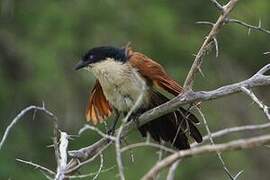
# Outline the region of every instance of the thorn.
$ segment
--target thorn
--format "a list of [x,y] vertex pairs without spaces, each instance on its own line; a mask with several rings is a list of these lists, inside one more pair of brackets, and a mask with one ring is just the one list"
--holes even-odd
[[214,23],[207,21],[198,21],[194,23],[199,24],[201,24],[214,26]]
[[248,36],[249,36],[251,32],[251,28],[248,28]]
[[43,99],[42,102],[42,108],[45,109],[45,103]]
[[204,78],[205,76],[201,68],[199,66],[198,69],[200,73]]
[[218,43],[217,39],[215,37],[213,38],[214,42],[216,51],[216,58],[218,58],[219,54],[219,50]]
[[259,19],[258,28],[261,28],[262,26],[261,19]]
[[234,177],[234,180],[237,180],[240,175],[245,171],[243,170],[241,170],[241,171],[237,173]]
[[33,120],[35,120],[36,115],[37,111],[36,108],[33,113],[32,121]]

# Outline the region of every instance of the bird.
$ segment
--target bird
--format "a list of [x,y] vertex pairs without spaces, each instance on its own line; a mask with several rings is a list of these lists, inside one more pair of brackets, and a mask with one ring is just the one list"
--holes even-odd
[[[103,122],[114,114],[122,114],[126,115],[133,107],[133,114],[137,116],[170,100],[163,91],[176,97],[184,91],[182,87],[166,72],[162,65],[143,54],[135,51],[130,47],[99,46],[92,48],[85,53],[75,67],[75,70],[85,69],[91,72],[96,78],[95,84],[91,92],[86,110],[86,120],[95,125]],[[143,137],[147,137],[148,133],[157,143],[166,142],[178,150],[190,149],[190,136],[198,143],[202,142],[202,135],[196,126],[199,122],[198,118],[187,109],[181,107],[173,112],[166,114],[138,127],[139,131]],[[115,121],[112,128],[115,128],[117,121]],[[140,96],[141,100],[137,101]]]

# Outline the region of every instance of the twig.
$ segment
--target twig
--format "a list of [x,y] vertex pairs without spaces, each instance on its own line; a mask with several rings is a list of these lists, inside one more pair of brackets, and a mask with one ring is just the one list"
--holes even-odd
[[270,34],[270,30],[269,30],[262,28],[261,20],[259,20],[259,24],[257,26],[251,25],[242,21],[236,19],[232,19],[228,18],[226,19],[226,23],[233,23],[241,25],[247,28],[248,28],[249,32],[252,30],[260,31],[267,34]]
[[269,110],[270,108],[261,102],[256,96],[253,92],[245,87],[241,87],[241,90],[251,98],[260,108],[260,110],[261,108],[268,119],[270,122],[270,114]]
[[[207,134],[212,145],[215,145],[215,143],[213,139],[212,134],[209,127],[206,119],[204,115],[201,110],[197,107],[195,106],[196,109],[199,113],[203,120],[203,122],[205,126],[207,133]],[[224,170],[228,176],[231,180],[235,180],[235,178],[228,169],[225,162],[222,157],[220,152],[218,151],[216,151],[216,153],[222,165]]]
[[95,127],[88,124],[85,124],[83,128],[80,129],[78,134],[81,135],[84,131],[89,129],[94,131],[98,133],[98,134],[104,138],[111,139],[109,140],[115,141],[116,139],[116,137],[103,133],[102,131]]
[[[206,55],[209,50],[212,49],[212,44],[213,40],[219,32],[222,26],[223,26],[226,19],[235,6],[238,1],[239,0],[231,0],[223,7],[222,8],[223,12],[219,17],[215,24],[213,26],[211,30],[207,36],[196,56],[191,68],[188,74],[184,84],[184,88],[187,92],[188,91],[192,90],[192,86],[195,76],[195,75],[199,70],[202,64],[203,60],[203,56]],[[210,0],[218,7],[219,7],[218,3],[214,0]]]
[[166,180],[174,180],[175,178],[174,179],[176,171],[176,170],[178,166],[181,161],[182,160],[179,160],[177,161],[171,165],[171,167],[169,169],[168,174]]
[[0,145],[0,151],[7,138],[10,132],[10,131],[23,116],[28,112],[32,110],[37,111],[41,111],[48,115],[54,120],[56,121],[57,119],[55,115],[46,109],[44,104],[44,102],[42,107],[32,105],[27,107],[20,112],[12,121],[7,127],[1,140]]
[[[98,172],[99,171],[91,173],[79,175],[70,176],[66,176],[66,178],[75,179],[85,178],[93,176],[96,176]],[[109,171],[113,169],[114,168],[116,167],[114,166],[103,170],[102,169],[100,173],[108,172]]]
[[[247,131],[251,131],[260,130],[268,128],[270,128],[270,123],[264,123],[266,124],[252,125],[238,126],[236,127],[228,128],[220,130],[211,134],[212,138],[216,138],[223,137],[225,135],[238,132]],[[203,142],[201,144],[206,142],[206,141],[210,139],[210,137],[211,136],[207,135],[203,137]],[[195,147],[199,145],[200,144],[194,143],[190,145],[192,146],[190,147]]]
[[45,167],[35,163],[28,161],[27,161],[17,158],[16,161],[24,163],[28,165],[30,165],[40,170],[49,174],[53,176],[56,174],[55,172]]
[[224,10],[223,6],[215,0],[210,0],[215,6],[217,9],[223,12]]
[[[214,26],[214,23],[207,21],[197,21],[196,24],[202,24]],[[195,56],[196,58],[196,55]]]
[[103,156],[103,154],[100,154],[100,166],[96,174],[93,179],[93,180],[97,179],[100,174],[102,171],[104,161]]
[[[75,179],[88,178],[86,177],[96,176],[98,172],[99,171],[91,173],[81,175],[67,176],[66,177],[66,178]],[[109,171],[113,169],[114,168],[116,167],[114,166],[103,170],[102,169],[100,173],[108,172]]]
[[259,136],[251,138],[246,139],[242,139],[236,140],[221,144],[210,145],[206,145],[198,147],[197,147],[187,150],[180,151],[171,155],[170,155],[161,161],[157,163],[156,164],[143,178],[143,180],[153,180],[160,171],[165,168],[169,166],[175,162],[180,159],[189,157],[199,155],[216,152],[216,151],[221,152],[236,150],[246,149],[253,148],[264,145],[270,142],[270,135],[262,135],[264,136]]
[[126,146],[122,148],[121,147],[121,152],[124,152],[128,150],[140,147],[144,147],[148,146],[164,150],[164,151],[172,153],[176,152],[176,151],[172,149],[162,145],[154,143],[148,142],[139,142],[141,143],[137,143]]

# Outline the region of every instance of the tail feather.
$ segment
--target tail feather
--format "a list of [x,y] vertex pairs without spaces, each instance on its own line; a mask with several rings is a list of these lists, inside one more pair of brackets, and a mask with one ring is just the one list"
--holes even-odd
[[[175,148],[180,149],[189,149],[190,147],[187,136],[186,135],[188,131],[190,135],[195,141],[200,142],[202,141],[202,137],[199,131],[194,124],[199,123],[199,120],[192,114],[183,108],[179,108],[177,111],[167,114],[156,119],[140,127],[139,130],[144,138],[147,134],[147,131],[153,139],[158,142],[162,140],[171,143]],[[155,107],[168,101],[168,98],[159,93],[155,91],[151,95],[151,101],[150,105],[148,109]]]

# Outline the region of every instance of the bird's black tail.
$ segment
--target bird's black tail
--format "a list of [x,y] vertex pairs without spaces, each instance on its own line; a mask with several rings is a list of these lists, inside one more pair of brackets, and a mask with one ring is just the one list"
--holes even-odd
[[[141,126],[139,130],[144,138],[149,133],[154,140],[158,142],[162,140],[166,142],[170,142],[173,146],[180,150],[181,149],[189,149],[190,147],[188,140],[187,135],[189,135],[198,143],[202,141],[202,137],[199,131],[194,124],[198,124],[199,120],[195,116],[185,109],[180,107],[177,111],[167,114]],[[156,91],[151,93],[151,101],[149,109],[156,107],[170,100]]]

